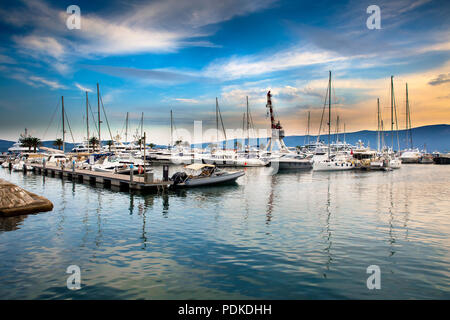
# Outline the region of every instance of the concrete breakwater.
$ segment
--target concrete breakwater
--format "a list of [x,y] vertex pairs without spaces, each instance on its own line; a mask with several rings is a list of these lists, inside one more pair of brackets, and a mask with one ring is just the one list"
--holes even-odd
[[45,198],[27,191],[5,180],[0,179],[0,217],[5,217],[49,211],[53,210],[53,206],[52,202]]

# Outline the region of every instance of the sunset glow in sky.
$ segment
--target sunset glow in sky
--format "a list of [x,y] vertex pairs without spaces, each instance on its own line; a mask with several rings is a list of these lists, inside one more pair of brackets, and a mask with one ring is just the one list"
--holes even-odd
[[[85,93],[87,89],[94,111],[97,105],[96,86],[98,81],[113,134],[123,132],[126,111],[130,112],[130,127],[135,131],[143,111],[145,130],[153,143],[168,143],[170,112],[172,108],[177,127],[192,130],[194,120],[202,120],[205,128],[214,126],[215,97],[218,97],[226,128],[242,127],[242,115],[245,110],[245,97],[248,96],[254,121],[258,128],[269,128],[265,105],[266,93],[271,89],[277,114],[288,135],[305,133],[307,112],[311,111],[311,134],[317,133],[328,81],[328,69],[333,73],[333,120],[338,114],[347,131],[376,128],[376,99],[380,98],[384,118],[389,122],[390,75],[394,75],[395,92],[400,129],[405,127],[405,84],[408,83],[413,127],[430,124],[450,124],[450,2],[430,0],[370,1],[233,0],[96,1],[68,1],[19,0],[2,2],[0,6],[0,139],[16,140],[25,127],[34,135],[46,140],[52,140],[61,135],[59,118],[51,119],[63,94],[71,127],[77,141],[84,139]],[[366,25],[368,6],[373,4],[381,7],[381,29],[369,30]],[[81,29],[68,29],[66,8],[73,3],[81,8]]]

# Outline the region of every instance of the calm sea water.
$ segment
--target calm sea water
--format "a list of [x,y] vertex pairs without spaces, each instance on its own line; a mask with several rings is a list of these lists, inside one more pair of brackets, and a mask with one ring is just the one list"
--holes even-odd
[[[112,190],[55,178],[10,172],[0,168],[0,177],[17,184],[32,192],[45,196],[55,204],[52,212],[0,220],[0,299],[225,299],[229,298],[294,299],[369,299],[450,298],[450,166],[422,165],[405,165],[402,169],[391,172],[284,173],[272,176],[264,174],[266,169],[251,169],[233,185],[194,189],[162,194],[142,194]],[[73,292],[66,287],[68,265],[78,265],[81,270],[81,289]],[[367,290],[368,265],[379,265],[381,272],[381,290]]]

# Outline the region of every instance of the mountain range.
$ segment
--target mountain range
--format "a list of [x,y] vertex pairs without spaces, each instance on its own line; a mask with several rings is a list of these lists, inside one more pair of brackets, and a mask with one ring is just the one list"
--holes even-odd
[[[446,152],[450,151],[450,125],[443,124],[437,125],[430,125],[418,127],[412,129],[413,146],[421,150],[425,149],[429,152]],[[377,131],[363,130],[345,134],[345,141],[350,144],[355,145],[360,140],[367,146],[377,148]],[[307,142],[308,138],[303,135],[285,136],[284,141],[287,146],[292,147],[303,145]],[[406,130],[399,130],[398,133],[401,149],[406,148]],[[14,142],[0,139],[0,152],[6,152],[8,148],[12,146]],[[385,138],[385,143],[390,146],[392,142],[391,133],[387,130],[384,134]],[[42,146],[54,148],[53,141],[44,141]],[[327,144],[328,136],[324,134],[320,136],[320,140]],[[70,150],[74,147],[74,143],[66,143],[66,150]],[[397,149],[397,136],[394,132],[394,149]],[[309,142],[316,142],[317,136],[309,136]],[[344,141],[344,134],[341,132],[338,136],[339,141]],[[331,141],[336,141],[336,135],[334,132],[331,137]],[[226,145],[233,146],[233,140],[229,140]],[[251,139],[251,144],[256,144],[256,139]],[[207,147],[210,143],[203,143],[203,147]],[[264,139],[260,139],[260,143],[266,143]],[[157,147],[167,147],[158,145]]]

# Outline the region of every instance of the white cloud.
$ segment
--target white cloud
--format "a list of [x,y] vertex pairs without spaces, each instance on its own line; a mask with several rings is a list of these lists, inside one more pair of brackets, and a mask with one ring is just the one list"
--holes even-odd
[[220,1],[200,0],[183,1],[175,0],[160,0],[147,3],[142,2],[122,4],[122,8],[114,8],[107,14],[101,16],[81,10],[81,30],[67,30],[65,25],[68,15],[64,10],[52,8],[46,1],[22,0],[26,7],[14,10],[0,10],[0,16],[4,22],[20,27],[31,27],[31,34],[12,37],[19,47],[60,59],[64,55],[75,56],[80,55],[84,56],[152,52],[171,52],[185,46],[214,46],[207,41],[197,39],[211,34],[211,30],[205,31],[204,27],[267,8],[277,0],[264,0],[256,2],[251,0],[224,0]]
[[30,76],[28,79],[37,85],[42,84],[47,86],[51,88],[52,89],[65,89],[66,87],[58,82],[57,81],[49,80],[45,78],[37,76]]
[[295,47],[272,54],[244,56],[245,57],[234,57],[222,60],[218,60],[212,63],[204,70],[204,74],[209,77],[215,77],[223,79],[236,79],[254,76],[279,71],[287,70],[293,68],[311,65],[344,61],[349,57],[340,56],[331,52],[317,50],[317,49],[305,47]]
[[75,86],[79,89],[84,92],[92,92],[92,90],[77,83],[75,83]]
[[173,100],[175,100],[179,102],[183,103],[198,104],[199,102],[200,101],[196,99],[182,98],[176,98]]

